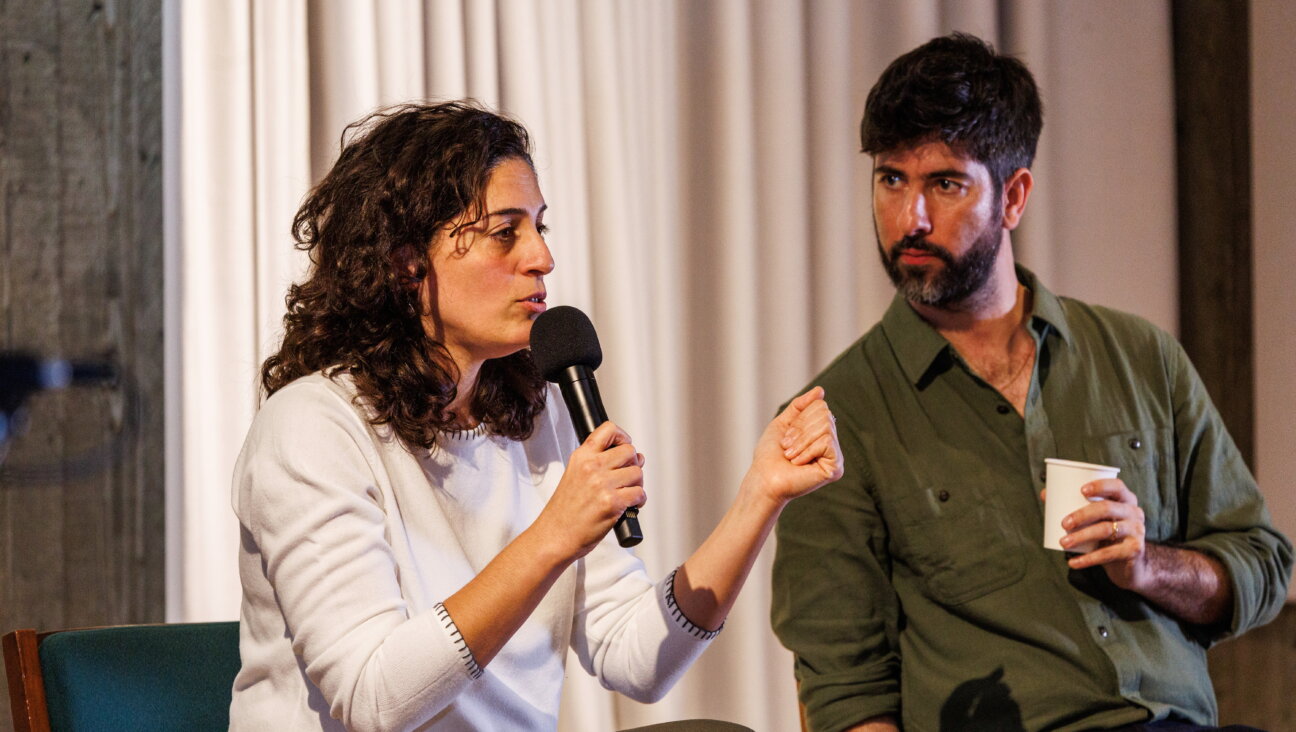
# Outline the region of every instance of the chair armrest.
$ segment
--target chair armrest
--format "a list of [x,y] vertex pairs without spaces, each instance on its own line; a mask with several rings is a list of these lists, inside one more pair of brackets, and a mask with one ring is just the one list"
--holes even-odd
[[45,691],[39,658],[37,633],[29,628],[13,631],[3,636],[3,651],[8,682],[11,708],[15,732],[50,732],[50,728]]

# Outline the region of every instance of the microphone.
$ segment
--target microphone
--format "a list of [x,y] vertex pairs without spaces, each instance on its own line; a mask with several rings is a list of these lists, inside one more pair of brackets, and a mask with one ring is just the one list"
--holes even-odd
[[109,362],[84,360],[45,359],[28,352],[16,351],[0,351],[0,445],[8,440],[23,422],[20,411],[28,398],[36,392],[52,389],[60,389],[75,385],[114,385],[118,376],[116,367]]
[[[533,323],[530,338],[531,357],[540,373],[547,381],[558,384],[571,417],[579,441],[583,442],[598,425],[608,420],[593,373],[602,362],[602,351],[593,325],[583,312],[571,306],[556,306],[540,314]],[[638,544],[644,539],[637,520],[638,507],[629,507],[615,524],[614,532],[621,547],[630,547]]]

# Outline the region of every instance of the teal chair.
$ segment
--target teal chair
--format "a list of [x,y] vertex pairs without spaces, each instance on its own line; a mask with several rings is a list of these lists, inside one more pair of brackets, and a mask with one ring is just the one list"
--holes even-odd
[[65,732],[133,730],[227,730],[233,680],[240,666],[237,622],[121,626],[37,633],[32,630],[17,630],[2,637],[15,732]]

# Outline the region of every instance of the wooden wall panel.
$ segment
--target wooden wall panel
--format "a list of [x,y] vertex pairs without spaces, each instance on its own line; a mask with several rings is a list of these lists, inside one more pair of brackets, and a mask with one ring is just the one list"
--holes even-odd
[[1210,669],[1219,704],[1221,724],[1243,724],[1274,732],[1296,730],[1296,704],[1292,697],[1296,684],[1296,606],[1288,605],[1274,622],[1240,637],[1220,643],[1209,652]]
[[[75,389],[38,395],[29,402],[30,429],[15,441],[0,471],[0,630],[160,621],[164,618],[162,333],[161,0],[8,0],[0,5],[0,304],[0,349],[26,349],[48,356],[105,358],[119,364],[123,378],[116,388]],[[112,457],[83,472],[67,461],[95,452]],[[0,702],[0,729],[9,729],[8,699]]]

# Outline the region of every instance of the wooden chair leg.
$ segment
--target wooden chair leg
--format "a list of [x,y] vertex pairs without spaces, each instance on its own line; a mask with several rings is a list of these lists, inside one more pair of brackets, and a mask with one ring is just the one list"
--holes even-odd
[[11,706],[15,732],[51,732],[45,692],[39,658],[37,633],[33,630],[16,630],[3,636],[3,652],[8,681]]
[[795,696],[797,703],[799,716],[800,728],[801,732],[808,732],[809,729],[806,717],[806,710],[805,705],[799,700],[799,691],[800,683],[798,679],[796,682],[796,692]]

